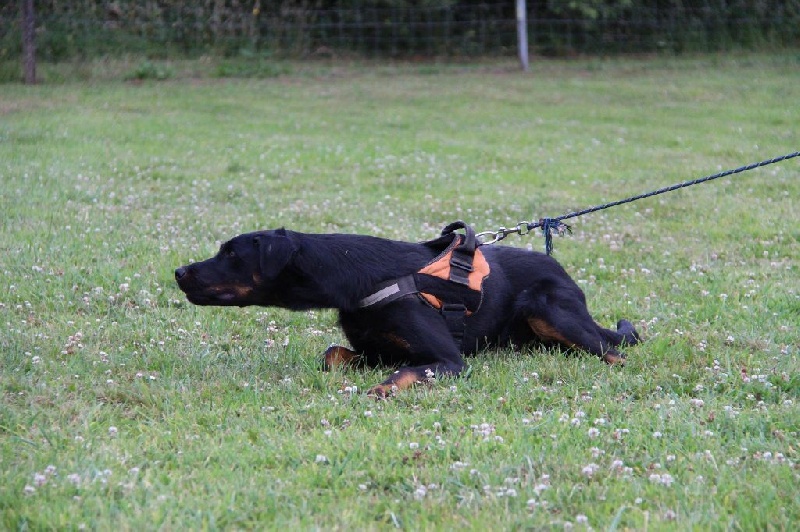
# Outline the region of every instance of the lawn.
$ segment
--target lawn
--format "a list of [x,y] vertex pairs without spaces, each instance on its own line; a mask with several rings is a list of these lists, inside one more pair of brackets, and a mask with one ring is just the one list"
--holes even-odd
[[[329,344],[343,341],[332,310],[293,313],[269,308],[198,308],[186,302],[173,279],[174,267],[213,255],[221,241],[244,231],[281,226],[307,232],[353,232],[414,241],[433,238],[444,224],[461,218],[481,231],[584,208],[800,149],[800,59],[792,54],[536,62],[525,75],[510,64],[321,64],[281,66],[271,78],[226,79],[203,74],[201,63],[165,65],[167,80],[126,81],[124,75],[60,80],[31,88],[8,84],[0,89],[0,370],[0,529],[513,529],[528,528],[785,530],[800,522],[800,363],[797,358],[800,329],[800,158],[574,219],[572,237],[556,238],[554,255],[583,287],[594,316],[607,327],[624,316],[635,323],[647,341],[627,350],[627,367],[611,369],[595,358],[539,349],[488,350],[469,360],[469,375],[415,388],[379,402],[363,394],[389,370],[320,370],[320,355]],[[542,235],[510,236],[500,244],[543,249]]]

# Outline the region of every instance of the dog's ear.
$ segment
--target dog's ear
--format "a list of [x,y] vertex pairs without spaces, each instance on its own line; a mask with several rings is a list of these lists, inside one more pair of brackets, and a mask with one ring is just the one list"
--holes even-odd
[[258,245],[260,256],[260,266],[262,277],[269,279],[275,279],[291,262],[297,250],[297,248],[285,230],[279,230],[269,234],[261,234],[254,237],[254,245]]

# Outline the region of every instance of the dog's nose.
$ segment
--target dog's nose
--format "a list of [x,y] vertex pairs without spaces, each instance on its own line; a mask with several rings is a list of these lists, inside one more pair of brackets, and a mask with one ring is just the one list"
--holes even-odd
[[176,281],[178,281],[185,276],[187,272],[187,268],[182,266],[182,267],[177,268],[175,271],[175,277]]

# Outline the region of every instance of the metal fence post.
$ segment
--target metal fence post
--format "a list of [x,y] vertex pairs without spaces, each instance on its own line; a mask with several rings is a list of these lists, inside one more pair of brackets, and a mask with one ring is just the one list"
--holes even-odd
[[526,5],[526,0],[516,0],[516,13],[517,23],[518,45],[518,53],[521,66],[523,71],[528,71],[529,67],[528,52],[527,24]]
[[37,82],[36,75],[35,33],[35,17],[34,4],[33,0],[22,0],[21,5],[22,44],[23,51],[22,58],[24,74],[24,79],[26,84],[34,84]]

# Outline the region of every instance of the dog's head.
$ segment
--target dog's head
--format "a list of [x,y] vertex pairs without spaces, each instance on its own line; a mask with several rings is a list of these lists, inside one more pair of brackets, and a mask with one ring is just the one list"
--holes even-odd
[[179,267],[175,271],[176,281],[190,302],[199,305],[236,306],[259,305],[281,305],[278,299],[280,290],[274,290],[280,282],[279,278],[291,263],[297,249],[290,235],[284,229],[242,234],[222,244],[218,253],[213,257],[203,261]]

